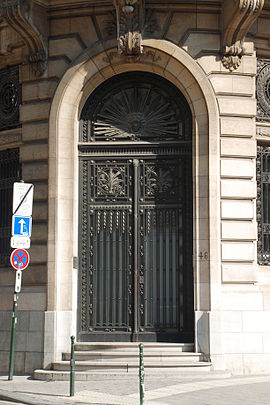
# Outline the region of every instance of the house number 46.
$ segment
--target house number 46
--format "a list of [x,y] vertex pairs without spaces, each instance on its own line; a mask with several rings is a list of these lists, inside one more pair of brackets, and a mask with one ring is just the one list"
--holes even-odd
[[208,258],[208,252],[206,251],[201,251],[199,254],[200,261],[201,260],[207,260]]

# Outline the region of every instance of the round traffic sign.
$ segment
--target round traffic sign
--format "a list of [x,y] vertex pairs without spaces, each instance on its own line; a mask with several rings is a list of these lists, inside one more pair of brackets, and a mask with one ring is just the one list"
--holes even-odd
[[16,249],[11,253],[10,260],[11,264],[14,269],[17,270],[23,270],[27,268],[29,264],[30,260],[30,257],[28,252],[24,249]]

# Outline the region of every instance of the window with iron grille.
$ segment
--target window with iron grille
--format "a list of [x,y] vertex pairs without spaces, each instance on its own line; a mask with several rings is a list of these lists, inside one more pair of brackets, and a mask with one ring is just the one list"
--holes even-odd
[[19,107],[21,103],[21,86],[19,82],[19,66],[14,66],[16,67],[12,67],[0,70],[0,131],[9,129],[17,127],[20,125],[19,112]]
[[262,265],[270,265],[270,146],[264,145],[258,145],[257,150],[257,211],[258,233],[258,263]]
[[12,212],[12,205],[13,183],[21,179],[21,166],[19,160],[19,149],[9,149],[4,151],[0,151],[0,205],[1,209],[0,214],[0,267],[7,266],[9,262],[10,250],[11,222]]

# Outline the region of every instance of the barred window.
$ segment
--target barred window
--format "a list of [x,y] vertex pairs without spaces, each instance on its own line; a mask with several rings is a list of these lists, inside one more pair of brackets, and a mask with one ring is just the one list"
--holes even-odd
[[1,209],[0,216],[0,266],[7,266],[9,262],[10,250],[11,222],[12,212],[12,199],[13,183],[21,179],[21,166],[19,160],[19,149],[9,149],[4,151],[0,151],[0,205]]
[[19,82],[19,70],[18,66],[14,66],[16,67],[12,67],[0,70],[0,130],[6,130],[12,128],[18,127],[20,125],[19,114],[19,107],[21,103],[21,86]]
[[262,265],[270,265],[270,146],[262,145],[257,146],[257,211],[258,233],[258,263]]

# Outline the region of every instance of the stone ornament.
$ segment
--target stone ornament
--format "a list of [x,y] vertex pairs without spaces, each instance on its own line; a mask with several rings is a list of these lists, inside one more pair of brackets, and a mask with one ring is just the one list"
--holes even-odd
[[142,33],[144,22],[144,17],[145,11],[144,0],[113,0],[114,5],[116,10],[117,34],[118,46],[119,53],[129,57],[139,56],[143,53],[142,40]]
[[257,118],[261,121],[270,121],[270,60],[262,59],[258,59],[257,82],[256,88],[257,106]]
[[244,39],[249,29],[259,16],[262,10],[264,4],[264,0],[227,0],[223,2],[222,12],[223,32],[223,39],[222,43],[223,47],[223,55],[222,62],[224,67],[232,72],[240,66],[242,55],[246,53],[243,45]]
[[35,4],[30,5],[30,1],[16,0],[0,0],[0,9],[1,15],[12,29],[14,29],[20,36],[22,38],[28,49],[28,61],[32,66],[33,71],[36,76],[41,76],[45,71],[47,64],[47,49],[43,38],[39,30],[33,21],[35,12],[40,13],[39,6]]
[[225,45],[224,55],[222,59],[223,66],[227,69],[231,71],[235,70],[240,66],[241,62],[241,58],[244,52],[244,50],[239,41],[238,42],[238,43],[231,46],[232,47],[226,46]]

